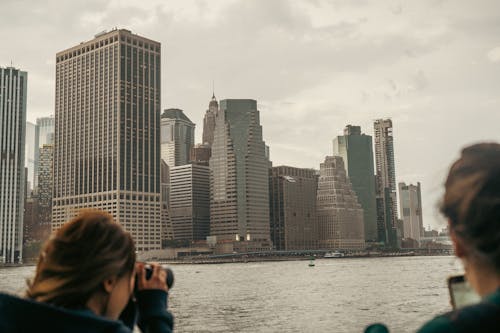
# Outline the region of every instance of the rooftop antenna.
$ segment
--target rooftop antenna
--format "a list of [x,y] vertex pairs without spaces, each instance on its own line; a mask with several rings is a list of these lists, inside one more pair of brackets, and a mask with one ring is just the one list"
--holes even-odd
[[215,92],[214,84],[214,80],[213,78],[212,83],[213,97],[211,98],[215,99],[215,95],[214,90]]

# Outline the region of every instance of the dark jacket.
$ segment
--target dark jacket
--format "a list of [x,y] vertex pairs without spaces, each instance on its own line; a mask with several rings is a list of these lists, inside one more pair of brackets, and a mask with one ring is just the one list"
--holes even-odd
[[[478,304],[465,307],[437,317],[426,323],[423,327],[419,329],[417,333],[461,333],[500,332],[500,288],[496,292],[484,298],[482,302]],[[388,333],[387,327],[381,323],[368,326],[364,333]]]
[[[130,312],[129,318],[123,318],[129,326],[125,325],[121,320],[112,320],[96,315],[88,309],[72,310],[9,295],[0,292],[0,333],[17,333],[42,332],[61,333],[65,332],[78,333],[96,332],[117,333],[132,333],[136,316],[134,312]],[[143,290],[137,294],[138,320],[137,324],[143,332],[152,333],[171,333],[173,328],[173,317],[167,310],[167,293],[161,290]]]
[[435,318],[424,325],[417,333],[453,333],[500,332],[500,288],[496,292],[484,298],[482,302],[478,304],[465,307]]

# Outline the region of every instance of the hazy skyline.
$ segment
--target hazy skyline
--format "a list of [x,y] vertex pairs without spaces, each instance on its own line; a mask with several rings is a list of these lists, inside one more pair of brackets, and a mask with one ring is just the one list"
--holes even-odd
[[162,42],[162,108],[181,108],[196,125],[196,143],[201,140],[204,115],[211,97],[214,80],[216,98],[251,98],[257,100],[266,143],[271,149],[271,158],[274,164],[318,169],[325,155],[332,155],[332,140],[348,124],[360,125],[365,133],[373,135],[373,119],[389,117],[393,119],[397,182],[422,182],[424,225],[445,226],[435,209],[448,167],[464,145],[481,140],[500,140],[500,3],[493,1],[326,1],[242,0],[220,1],[85,1],[24,1],[2,0],[0,4],[2,15],[0,22],[0,66],[12,65],[28,72],[28,120],[34,122],[36,118],[54,114],[55,53],[91,39],[98,32],[116,27],[129,29],[134,33]]

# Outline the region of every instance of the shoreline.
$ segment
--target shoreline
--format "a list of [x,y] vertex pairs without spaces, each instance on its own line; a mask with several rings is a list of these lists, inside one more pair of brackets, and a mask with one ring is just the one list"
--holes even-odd
[[364,254],[362,255],[347,255],[343,257],[329,258],[325,258],[321,256],[317,257],[303,256],[291,256],[287,257],[283,256],[255,257],[250,257],[242,258],[244,257],[230,258],[198,258],[174,259],[158,259],[156,261],[162,264],[175,265],[205,265],[218,264],[241,263],[273,262],[292,261],[307,261],[319,259],[328,260],[343,260],[354,259],[377,258],[411,257],[449,256],[454,256],[450,254],[374,254],[368,255]]
[[[234,257],[228,258],[194,257],[182,259],[164,259],[160,258],[150,261],[158,262],[162,264],[175,265],[211,265],[218,264],[241,263],[275,262],[290,261],[307,261],[319,259],[328,260],[342,260],[353,259],[376,258],[412,257],[448,256],[454,256],[451,254],[420,254],[409,253],[391,254],[383,254],[380,253],[376,254],[346,255],[342,257],[329,258],[325,258],[321,256],[271,256],[261,257],[263,256]],[[0,264],[0,269],[23,267],[36,266],[36,262],[27,262],[29,263],[17,264]]]

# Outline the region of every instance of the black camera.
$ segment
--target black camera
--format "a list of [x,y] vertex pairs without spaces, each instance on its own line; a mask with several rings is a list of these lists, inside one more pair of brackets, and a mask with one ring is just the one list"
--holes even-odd
[[[160,265],[161,269],[165,271],[167,273],[166,282],[167,286],[169,290],[171,289],[174,283],[174,276],[173,272],[168,266],[164,265]],[[145,264],[145,274],[146,280],[150,279],[153,273],[153,267],[149,264]],[[138,291],[138,277],[136,276],[134,291]]]

